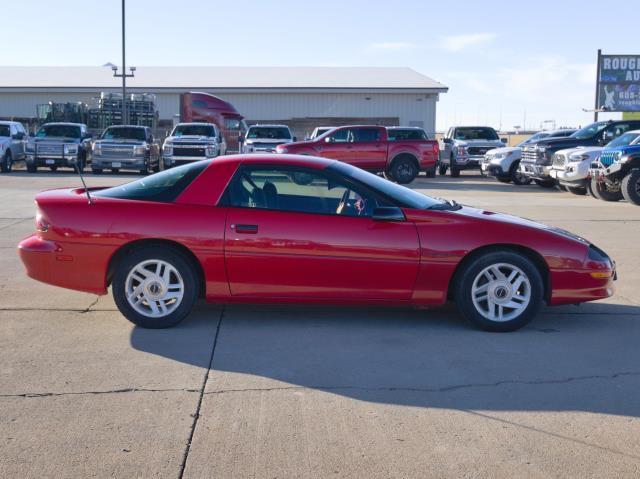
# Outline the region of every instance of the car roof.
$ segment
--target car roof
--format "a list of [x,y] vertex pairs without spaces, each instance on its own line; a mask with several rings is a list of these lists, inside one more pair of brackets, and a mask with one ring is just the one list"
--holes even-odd
[[215,126],[215,124],[214,123],[204,122],[181,122],[176,125],[176,126],[185,125],[206,125]]
[[5,120],[0,120],[0,125],[8,125],[17,124],[20,122]]
[[78,126],[85,126],[86,128],[86,125],[82,123],[64,122],[49,122],[44,124],[41,126],[54,125],[59,125]]
[[106,128],[106,129],[115,128],[133,128],[146,129],[150,127],[139,125],[111,125]]
[[452,127],[455,128],[488,128],[494,130],[495,130],[494,128],[490,126],[474,125],[459,125],[457,126]]
[[390,126],[392,127],[387,127],[387,129],[394,130],[425,130],[421,127],[411,126]]
[[253,124],[248,127],[250,128],[256,127],[275,128],[290,128],[286,125],[282,124]]

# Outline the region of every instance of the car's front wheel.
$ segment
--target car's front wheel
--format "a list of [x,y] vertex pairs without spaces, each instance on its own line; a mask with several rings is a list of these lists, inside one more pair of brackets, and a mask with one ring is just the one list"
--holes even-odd
[[182,321],[191,311],[197,298],[199,289],[197,275],[189,260],[181,253],[166,247],[152,246],[133,251],[122,259],[115,270],[112,288],[115,302],[119,310],[128,320],[141,327],[154,329],[171,327]]
[[616,188],[616,185],[610,184],[603,181],[599,181],[598,182],[596,178],[592,178],[591,185],[591,190],[594,196],[599,199],[605,201],[609,202],[613,202],[620,201],[623,197],[622,191],[618,188]]
[[532,181],[531,177],[526,176],[521,172],[520,167],[520,162],[515,162],[512,166],[510,170],[510,175],[512,183],[515,185],[521,186],[530,184]]
[[8,149],[0,161],[0,171],[4,173],[8,173],[12,171],[13,159],[12,161],[11,151],[9,150]]
[[456,302],[462,314],[476,326],[487,331],[504,332],[517,330],[531,321],[541,306],[544,295],[544,286],[540,272],[534,263],[525,256],[512,251],[494,251],[473,259],[456,277],[455,294]]
[[624,178],[622,182],[621,188],[624,198],[629,202],[635,205],[640,205],[640,169],[633,169]]

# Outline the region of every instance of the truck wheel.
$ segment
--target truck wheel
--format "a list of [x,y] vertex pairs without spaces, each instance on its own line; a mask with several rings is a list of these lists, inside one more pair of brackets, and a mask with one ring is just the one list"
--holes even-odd
[[556,184],[555,180],[541,180],[535,179],[534,182],[539,186],[545,188],[553,188],[557,185]]
[[57,171],[58,167],[56,166],[50,166],[49,169],[53,172]]
[[593,198],[598,199],[598,198],[594,192],[592,186],[592,182],[588,180],[587,179],[585,186],[585,188],[588,194]]
[[511,179],[514,185],[522,186],[523,185],[527,185],[531,183],[532,179],[524,175],[520,170],[520,162],[514,162],[510,169],[510,173]]
[[460,170],[457,168],[452,166],[450,170],[450,176],[453,178],[458,178],[460,175]]
[[583,196],[587,194],[587,192],[586,188],[578,186],[577,187],[571,186],[567,186],[566,188],[568,192],[573,193],[571,194]]
[[111,169],[112,173],[116,174],[119,173],[120,169],[118,168],[113,168]]
[[632,169],[629,174],[625,176],[622,182],[622,193],[625,199],[630,203],[640,206],[640,169]]
[[139,326],[146,328],[166,328],[176,325],[190,313],[198,296],[199,288],[198,277],[190,261],[177,251],[164,245],[140,248],[124,257],[116,267],[112,285],[114,300],[121,313],[130,321]]
[[438,174],[442,176],[446,175],[447,171],[447,165],[445,164],[439,163],[438,168]]
[[416,159],[408,155],[402,155],[393,160],[392,165],[390,170],[393,177],[399,184],[407,184],[413,181],[418,174],[418,165]]
[[487,331],[500,332],[514,331],[522,327],[532,320],[543,303],[544,287],[541,272],[531,260],[520,254],[508,250],[489,252],[474,259],[455,275],[455,301],[463,316],[478,327]]
[[0,171],[4,173],[8,173],[11,172],[12,168],[13,162],[10,150],[7,150],[0,163]]
[[624,197],[620,189],[614,189],[610,187],[604,182],[599,182],[594,178],[591,183],[591,187],[592,191],[596,198],[604,201],[611,202],[619,201]]
[[103,170],[100,168],[92,168],[92,173],[94,174],[98,174],[96,175],[102,174]]
[[33,163],[27,163],[27,171],[30,173],[36,173],[38,168],[35,162]]
[[426,177],[429,178],[435,178],[436,174],[436,168],[435,166],[431,168],[430,168],[425,171],[426,173]]

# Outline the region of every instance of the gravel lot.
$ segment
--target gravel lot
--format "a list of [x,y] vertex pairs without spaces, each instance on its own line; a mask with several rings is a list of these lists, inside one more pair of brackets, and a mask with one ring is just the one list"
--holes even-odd
[[[176,329],[153,331],[135,328],[118,314],[110,296],[99,297],[43,285],[27,278],[15,250],[17,242],[33,230],[34,193],[45,188],[80,185],[77,177],[65,173],[29,175],[20,171],[0,177],[0,477],[423,477],[639,477],[640,466],[640,208],[624,203],[608,203],[533,186],[517,188],[466,172],[459,180],[419,178],[412,186],[430,194],[489,209],[515,214],[563,227],[591,239],[617,259],[620,277],[616,296],[604,302],[545,310],[529,327],[511,334],[490,334],[474,330],[459,318],[453,306],[426,311],[392,309],[236,306],[204,305]],[[134,176],[87,176],[89,185],[116,184]]]

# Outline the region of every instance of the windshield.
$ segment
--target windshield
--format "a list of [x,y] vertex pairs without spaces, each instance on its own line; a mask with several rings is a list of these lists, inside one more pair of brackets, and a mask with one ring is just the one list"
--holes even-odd
[[608,124],[607,120],[600,122],[596,122],[589,125],[573,133],[570,137],[581,139],[586,139],[592,137],[604,129]]
[[457,140],[498,140],[499,138],[497,134],[493,128],[483,127],[465,127],[461,128],[456,128],[455,131],[454,138]]
[[113,140],[129,140],[146,141],[146,133],[143,128],[121,127],[113,127],[106,129],[100,139]]
[[421,209],[428,209],[436,205],[446,205],[443,201],[427,196],[395,183],[391,182],[371,173],[365,171],[359,168],[340,162],[334,162],[327,169],[338,171],[339,173],[371,187],[393,200],[401,206],[410,208]]
[[210,163],[207,159],[172,168],[126,184],[94,192],[94,196],[134,200],[164,202],[173,202],[179,195]]
[[36,135],[39,138],[54,137],[81,138],[81,127],[73,125],[57,124],[50,124],[48,125],[43,125],[38,131]]
[[9,137],[10,135],[10,129],[9,125],[0,125],[0,137]]
[[199,136],[212,137],[216,136],[215,133],[215,129],[213,125],[186,124],[187,125],[177,125],[174,129],[171,135],[176,137],[185,136]]
[[247,139],[291,139],[291,133],[287,127],[249,127],[247,134]]
[[607,148],[612,148],[630,145],[632,143],[640,138],[640,132],[629,132],[622,135],[616,139],[610,142],[607,146]]
[[528,144],[549,136],[549,133],[545,132],[540,132],[533,135],[527,139],[515,146],[520,147],[527,145]]

